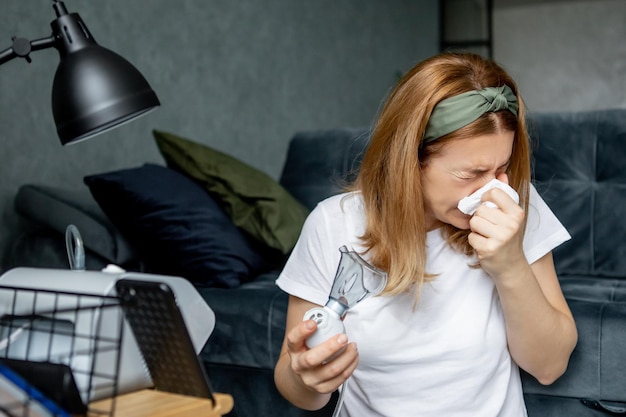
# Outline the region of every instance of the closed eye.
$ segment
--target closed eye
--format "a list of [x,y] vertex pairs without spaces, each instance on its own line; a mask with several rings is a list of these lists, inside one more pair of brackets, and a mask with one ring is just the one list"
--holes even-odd
[[465,172],[460,175],[459,176],[460,179],[467,180],[471,180],[482,177],[488,174],[490,172],[486,170],[470,170],[472,171]]
[[[460,172],[457,176],[459,179],[468,181],[480,178],[489,174],[492,170],[480,169],[472,169],[472,170]],[[496,176],[507,171],[511,161],[507,161],[506,163],[497,168],[495,174]]]

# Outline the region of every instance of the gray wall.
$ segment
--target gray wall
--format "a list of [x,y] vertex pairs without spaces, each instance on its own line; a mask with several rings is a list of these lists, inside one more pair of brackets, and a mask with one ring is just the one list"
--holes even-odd
[[[154,128],[177,133],[229,153],[277,178],[284,159],[288,140],[297,130],[343,126],[365,126],[371,123],[384,96],[400,74],[418,61],[438,51],[437,0],[325,0],[307,1],[285,0],[177,0],[110,0],[97,2],[65,0],[68,11],[79,13],[99,43],[127,58],[139,68],[157,92],[163,105],[153,113],[92,140],[64,148],[58,143],[50,109],[50,90],[58,58],[55,49],[32,53],[32,65],[17,59],[0,67],[0,137],[3,157],[0,166],[0,252],[17,228],[18,220],[12,209],[12,199],[19,185],[32,182],[81,188],[84,175],[152,162],[163,163],[150,134]],[[12,34],[32,40],[50,35],[50,23],[55,17],[49,0],[0,0],[0,49],[10,46]]]
[[626,0],[494,0],[494,58],[508,69],[518,82],[526,102],[531,111],[550,111],[587,110],[626,107]]
[[[396,75],[437,50],[437,0],[331,0],[308,1],[278,0],[255,1],[147,0],[93,2],[66,0],[68,10],[79,12],[98,41],[132,61],[153,85],[164,105],[159,110],[94,140],[63,148],[57,141],[49,105],[53,71],[58,61],[55,50],[36,52],[30,65],[18,59],[0,67],[0,140],[3,157],[0,166],[0,252],[15,230],[17,221],[10,202],[20,184],[33,182],[81,188],[83,175],[152,162],[162,162],[149,132],[154,128],[175,132],[219,148],[278,178],[289,138],[296,130],[327,127],[369,125]],[[494,0],[494,57],[516,77],[531,111],[586,110],[626,106],[626,0]],[[11,35],[32,39],[49,36],[49,24],[54,18],[50,0],[0,0],[0,49],[9,46]]]

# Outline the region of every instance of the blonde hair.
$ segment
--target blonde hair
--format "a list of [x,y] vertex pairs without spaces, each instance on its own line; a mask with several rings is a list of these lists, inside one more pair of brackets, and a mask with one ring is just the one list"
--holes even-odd
[[[361,191],[364,201],[367,221],[365,233],[361,238],[371,263],[377,267],[388,272],[388,284],[383,294],[392,295],[414,290],[418,296],[423,283],[434,277],[426,272],[426,228],[424,203],[421,185],[423,166],[449,142],[504,131],[515,132],[512,155],[507,172],[511,186],[519,192],[522,206],[527,209],[530,178],[530,150],[523,103],[513,80],[499,65],[474,54],[444,53],[430,58],[417,65],[406,74],[391,93],[381,111],[373,130],[369,146],[364,155],[360,170],[353,187]],[[436,104],[445,99],[465,92],[504,84],[509,86],[518,99],[519,109],[516,116],[508,110],[487,113],[468,125],[427,144],[422,143],[428,120]],[[447,225],[443,227],[444,236],[453,248],[467,255],[474,253],[467,239],[469,232]]]

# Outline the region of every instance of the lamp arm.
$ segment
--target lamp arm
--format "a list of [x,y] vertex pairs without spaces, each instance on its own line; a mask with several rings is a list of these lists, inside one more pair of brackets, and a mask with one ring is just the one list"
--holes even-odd
[[13,42],[10,47],[0,52],[0,65],[1,65],[13,59],[18,57],[26,59],[30,64],[31,60],[29,54],[34,51],[55,47],[56,43],[56,36],[49,36],[49,37],[37,39],[33,41],[26,40],[28,39],[12,37]]

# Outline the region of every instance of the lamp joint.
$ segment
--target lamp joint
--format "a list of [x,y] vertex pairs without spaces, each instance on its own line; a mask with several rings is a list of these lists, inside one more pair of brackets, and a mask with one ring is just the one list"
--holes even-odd
[[14,36],[11,37],[13,42],[11,47],[16,56],[23,58],[29,63],[33,62],[32,61],[29,55],[32,49],[30,41],[24,38],[17,38]]

